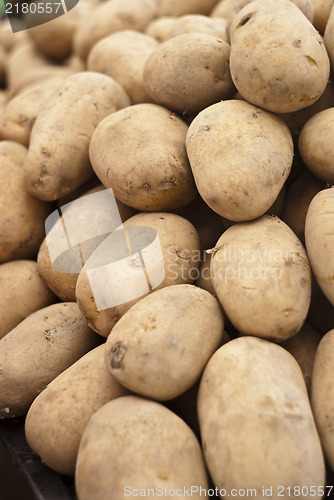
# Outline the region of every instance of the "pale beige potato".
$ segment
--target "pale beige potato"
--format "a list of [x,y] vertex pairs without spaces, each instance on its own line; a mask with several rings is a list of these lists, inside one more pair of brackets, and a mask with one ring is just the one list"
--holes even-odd
[[57,376],[98,344],[96,335],[90,330],[80,312],[76,303],[64,302],[43,308],[31,314],[0,340],[0,365],[2,370],[0,380],[0,418],[10,418],[24,415],[37,395]]
[[73,51],[83,59],[86,60],[90,50],[101,39],[113,33],[123,30],[128,30],[143,31],[150,21],[158,15],[156,0],[108,0],[98,4],[81,22],[74,36],[73,45]]
[[158,4],[160,8],[159,13],[160,16],[175,16],[177,17],[188,14],[194,14],[209,15],[211,11],[215,6],[219,0],[188,0],[185,2],[178,0],[157,0],[157,4]]
[[143,103],[128,107],[106,117],[97,127],[90,142],[89,153],[91,164],[97,176],[106,188],[112,188],[115,197],[124,203],[140,211],[166,211],[180,209],[189,203],[196,196],[196,190],[188,160],[185,147],[185,141],[188,128],[187,124],[170,110],[158,105],[149,103]]
[[191,284],[195,281],[194,271],[199,267],[200,243],[198,233],[193,225],[185,219],[177,215],[169,213],[154,212],[150,213],[140,213],[127,220],[123,225],[124,230],[120,232],[116,231],[109,236],[93,253],[87,261],[78,278],[76,289],[76,300],[90,327],[102,336],[107,337],[117,322],[129,308],[153,290],[176,284]]
[[49,105],[39,113],[31,133],[28,154],[24,164],[24,173],[27,189],[32,195],[40,199],[51,201],[55,200],[67,194],[85,182],[93,173],[90,163],[88,153],[90,140],[97,125],[108,115],[130,104],[128,96],[118,83],[106,75],[88,71],[74,74],[64,80],[63,85],[51,96]]
[[[56,61],[62,61],[71,54],[73,38],[75,32],[83,18],[91,13],[91,8],[87,2],[81,1],[65,15],[55,18],[50,21],[48,20],[49,14],[45,12],[43,13],[38,13],[38,0],[30,3],[29,13],[25,17],[25,24],[27,27],[27,33],[30,39],[38,51],[47,57]],[[36,12],[30,12],[34,9],[33,5],[36,5]]]
[[334,439],[332,430],[334,423],[334,409],[333,405],[334,393],[333,379],[334,347],[334,328],[326,333],[321,340],[315,355],[312,377],[311,394],[311,403],[314,417],[326,459],[331,469],[334,470]]
[[304,126],[299,136],[299,151],[304,162],[313,175],[322,180],[329,183],[334,183],[334,166],[333,162],[334,148],[333,142],[334,126],[334,106],[318,113],[309,119]]
[[212,11],[211,10],[210,16],[214,18],[223,18],[227,19],[234,5],[235,1],[236,0],[220,0],[215,6]]
[[[123,222],[133,215],[134,211],[114,198],[113,194],[100,185],[86,192],[83,196],[88,196],[84,199],[80,198],[62,204],[60,209],[63,215],[63,219],[59,219],[56,211],[55,216],[57,220],[53,226],[51,222],[47,234],[39,250],[37,260],[39,273],[54,293],[63,301],[76,301],[75,293],[76,283],[83,264],[102,241],[115,229]],[[64,246],[63,221],[68,229],[70,241],[80,242],[80,248],[75,244],[71,248]],[[101,192],[96,196],[89,196],[95,194]],[[49,250],[51,249],[52,261]]]
[[313,23],[315,27],[320,33],[324,33],[331,11],[333,4],[333,0],[312,0],[312,3],[314,11],[314,16]]
[[[313,21],[314,13],[313,6],[310,0],[291,0],[301,11],[312,24]],[[228,14],[228,18],[227,23],[229,28],[233,22],[235,17],[241,9],[253,1],[254,0],[234,0],[233,5]],[[281,0],[275,0],[278,5]]]
[[1,119],[1,114],[3,113],[9,99],[9,96],[5,89],[0,89],[0,117]]
[[144,66],[148,58],[158,45],[158,42],[151,37],[142,33],[131,30],[125,30],[115,33],[104,38],[95,44],[89,53],[87,61],[87,69],[105,74],[111,77],[121,85],[127,93],[132,103],[135,104],[152,101],[145,88],[143,77]]
[[3,111],[0,115],[0,140],[9,140],[17,142],[25,146],[29,146],[31,131],[38,115],[48,103],[52,93],[60,87],[65,77],[43,79],[35,84],[24,89],[20,93],[9,100]]
[[334,187],[320,191],[315,195],[310,204],[307,213],[305,225],[305,240],[308,257],[310,261],[311,267],[319,286],[331,304],[334,306],[334,254],[333,250],[334,228],[334,220],[333,216],[334,210]]
[[168,490],[188,489],[192,486],[198,489],[198,493],[193,493],[192,498],[199,500],[203,498],[199,493],[201,488],[208,489],[206,470],[200,446],[193,432],[181,418],[159,403],[135,396],[124,396],[107,403],[95,413],[85,429],[79,448],[75,477],[76,491],[79,500],[123,500],[128,493],[155,488],[159,485]]
[[25,422],[25,433],[27,441],[32,450],[39,455],[42,461],[60,474],[74,475],[75,467],[80,441],[85,428],[93,414],[106,403],[116,398],[126,395],[128,391],[117,382],[115,378],[111,376],[105,364],[105,345],[102,344],[86,354],[55,378],[36,398],[29,409]]
[[148,93],[155,102],[185,115],[192,115],[220,100],[231,98],[235,91],[232,81],[229,67],[230,47],[228,43],[217,37],[203,33],[189,33],[174,37],[159,45],[150,56],[146,62],[144,69],[144,82]]
[[321,339],[321,335],[311,326],[305,322],[300,331],[293,337],[281,343],[282,348],[283,347],[292,354],[298,363],[302,371],[308,392],[310,395],[311,387],[312,375],[314,360],[317,348]]
[[150,36],[154,38],[159,42],[164,42],[170,38],[171,38],[170,33],[174,26],[174,22],[179,18],[172,16],[161,16],[154,19],[149,23],[145,29],[145,33]]
[[243,335],[251,335],[275,341],[283,341],[295,335],[301,328],[307,316],[311,295],[311,272],[305,249],[291,229],[277,217],[264,216],[254,221],[236,224],[225,231],[214,248],[211,266],[211,277],[215,290],[224,310],[234,327]]
[[305,221],[308,208],[313,198],[317,193],[325,188],[325,183],[322,182],[307,171],[295,180],[293,184],[288,189],[285,201],[283,214],[282,215],[282,219],[294,232],[299,239],[303,242],[305,241]]
[[321,36],[300,10],[290,0],[255,0],[239,11],[232,24],[230,30],[231,49],[230,64],[232,79],[237,89],[245,100],[253,104],[276,113],[286,113],[293,112],[311,105],[319,99],[326,87],[329,78],[330,68],[329,59]]
[[312,499],[311,485],[314,491],[325,485],[325,469],[321,446],[314,421],[302,372],[293,356],[281,347],[265,340],[251,337],[242,337],[229,342],[216,351],[207,364],[201,380],[198,397],[198,412],[202,442],[206,463],[215,486],[226,489],[226,495],[233,496],[234,490],[252,491],[252,495],[263,499],[267,498],[266,493],[273,498],[290,498],[289,493],[294,487],[305,488],[303,498]]
[[186,148],[197,188],[202,198],[216,212],[229,220],[242,221],[254,219],[262,215],[270,208],[277,198],[290,172],[293,158],[293,144],[290,132],[285,123],[277,117],[244,101],[229,100],[212,105],[198,114],[191,124],[187,133]]
[[27,150],[23,145],[10,141],[0,141],[0,175],[3,180],[0,187],[0,263],[15,259],[28,259],[34,257],[45,235],[44,222],[50,211],[50,206],[49,204],[37,199],[27,192],[26,187],[23,170],[23,165],[27,154]]
[[54,77],[65,77],[71,75],[74,71],[74,70],[66,66],[54,64],[37,52],[30,40],[26,40],[15,45],[8,55],[6,65],[6,76],[7,86],[14,95],[26,87],[43,79]]
[[192,285],[185,284],[171,286],[155,291],[141,300],[125,313],[112,330],[106,342],[106,364],[111,374],[124,386],[133,392],[152,399],[163,401],[173,399],[188,390],[199,378],[210,357],[221,344],[224,327],[224,321],[219,302],[208,292]]
[[30,314],[55,302],[56,298],[39,275],[36,262],[31,260],[14,260],[0,265],[0,339],[8,333]]
[[147,29],[147,32],[151,30],[153,31],[152,37],[156,33],[156,38],[161,42],[176,36],[189,33],[202,33],[214,36],[228,43],[229,39],[226,22],[224,19],[220,18],[215,19],[207,16],[196,14],[190,14],[174,18],[159,18],[151,22]]
[[331,9],[327,24],[325,29],[324,36],[324,40],[325,44],[331,63],[331,68],[333,72],[334,64],[334,3],[332,0],[332,4],[333,6]]

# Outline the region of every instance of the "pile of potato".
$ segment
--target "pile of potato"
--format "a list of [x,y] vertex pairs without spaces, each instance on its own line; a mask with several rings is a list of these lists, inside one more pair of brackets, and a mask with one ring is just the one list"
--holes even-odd
[[115,500],[137,496],[163,496],[167,498],[326,497],[331,491],[325,472],[334,469],[334,125],[334,0],[81,0],[75,8],[55,20],[13,34],[6,19],[0,25],[0,263],[0,418],[25,417],[26,440],[43,462],[61,474],[74,476],[78,500]]

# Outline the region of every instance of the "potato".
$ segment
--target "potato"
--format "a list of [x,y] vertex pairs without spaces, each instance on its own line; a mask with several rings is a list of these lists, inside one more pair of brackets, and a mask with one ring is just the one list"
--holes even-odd
[[164,17],[153,20],[145,31],[158,39],[158,41],[163,42],[173,37],[189,33],[205,33],[216,37],[228,43],[229,39],[226,22],[224,19],[214,19],[206,16],[196,14],[186,15],[176,18],[169,18]]
[[[72,48],[72,42],[75,31],[85,15],[89,15],[91,11],[88,6],[87,2],[79,2],[75,9],[72,9],[66,12],[66,15],[62,15],[49,21],[49,14],[45,12],[38,14],[38,0],[30,2],[30,8],[28,13],[25,17],[25,24],[27,27],[27,33],[37,50],[45,56],[58,61],[62,61],[71,54]],[[32,13],[33,8],[36,8],[36,12]],[[44,25],[47,20],[47,27]]]
[[115,79],[125,90],[130,98],[132,103],[135,104],[152,101],[144,88],[143,74],[145,62],[158,44],[152,37],[132,30],[124,30],[113,34],[104,38],[95,44],[89,54],[87,62],[87,69],[91,71],[101,72]]
[[176,16],[176,17],[188,14],[197,14],[208,15],[215,6],[218,0],[187,0],[186,2],[182,2],[179,0],[157,0],[157,2],[160,7],[160,15],[163,16]]
[[200,376],[208,360],[221,343],[224,327],[224,322],[218,301],[206,291],[191,285],[186,284],[170,286],[154,292],[141,300],[127,311],[114,327],[106,342],[106,363],[111,374],[124,386],[130,390],[148,398],[162,401],[175,398],[190,388]]
[[140,213],[127,220],[123,225],[124,230],[114,232],[95,250],[87,261],[78,278],[76,289],[77,302],[90,327],[102,336],[108,337],[111,330],[123,314],[135,303],[153,290],[176,284],[191,284],[195,281],[194,272],[199,267],[200,257],[200,243],[197,231],[192,224],[183,218],[174,214],[155,212],[157,213]]
[[324,33],[329,17],[333,4],[333,0],[312,0],[312,3],[314,11],[314,16],[313,23],[315,27],[320,33]]
[[99,5],[83,19],[74,36],[74,52],[79,55],[83,60],[87,59],[88,54],[94,44],[103,38],[113,33],[123,30],[128,30],[143,31],[148,23],[158,14],[157,8],[155,0],[107,0]]
[[297,497],[304,486],[305,498],[312,499],[311,487],[315,490],[325,485],[325,470],[321,446],[313,418],[302,373],[295,359],[283,348],[265,340],[251,337],[243,337],[230,341],[219,349],[211,358],[206,367],[201,380],[198,397],[198,412],[203,449],[210,474],[222,497],[233,496],[235,489],[245,491],[258,498],[278,497],[290,498],[290,489],[293,495]]
[[92,166],[95,172],[105,187],[112,189],[116,198],[128,205],[142,211],[161,211],[176,210],[188,204],[196,195],[196,191],[185,148],[185,140],[188,128],[184,121],[169,110],[158,105],[145,103],[129,107],[107,117],[98,125],[91,139],[89,153]]
[[[312,24],[314,15],[313,6],[310,0],[291,0],[303,13]],[[242,8],[249,4],[253,0],[234,0],[233,5],[228,14],[228,27],[233,23],[235,17]]]
[[44,80],[23,90],[17,95],[10,100],[8,102],[0,116],[0,140],[11,140],[19,143],[25,146],[29,146],[31,131],[38,115],[44,108],[48,104],[50,97],[54,91],[58,89],[65,78],[59,77]]
[[308,208],[314,196],[320,191],[325,188],[325,184],[308,172],[306,172],[299,177],[295,181],[289,188],[286,197],[282,219],[294,232],[299,239],[304,243],[305,239],[305,221]]
[[334,167],[332,159],[334,152],[334,147],[332,141],[334,130],[334,107],[319,112],[308,120],[301,131],[299,138],[299,150],[304,162],[313,175],[326,182],[334,183]]
[[0,265],[0,339],[3,337],[31,313],[49,305],[55,301],[54,295],[48,288],[38,273],[36,262],[31,260],[15,260]]
[[165,41],[171,38],[170,33],[174,26],[174,21],[178,19],[177,17],[169,16],[162,16],[152,20],[145,29],[145,33],[150,36],[156,39],[160,43]]
[[4,262],[15,259],[28,259],[33,257],[37,252],[45,233],[44,226],[45,220],[50,210],[49,204],[36,199],[27,192],[23,172],[23,164],[27,154],[27,150],[24,146],[11,141],[0,141],[0,176],[5,181],[1,183],[0,192],[0,262]]
[[282,341],[294,336],[301,328],[307,315],[311,294],[311,272],[305,249],[290,228],[277,217],[264,216],[254,221],[237,224],[226,230],[218,241],[214,250],[211,265],[211,278],[217,295],[230,321],[241,334],[258,336],[269,340]]
[[210,16],[214,18],[223,18],[227,19],[230,12],[233,7],[236,0],[220,0],[215,6],[211,12]]
[[93,414],[108,401],[125,395],[129,392],[119,384],[110,374],[105,365],[105,345],[103,344],[90,351],[54,379],[36,398],[29,409],[25,423],[25,434],[29,445],[41,458],[44,463],[61,474],[74,475],[76,460],[81,437],[86,426]]
[[256,0],[245,7],[237,14],[230,29],[231,49],[230,64],[232,79],[237,89],[244,98],[251,103],[273,112],[282,113],[289,113],[311,105],[321,96],[325,89],[329,78],[330,65],[327,53],[322,38],[313,26],[299,9],[290,0]]
[[302,371],[308,392],[310,393],[311,389],[311,385],[313,365],[316,352],[319,343],[321,339],[321,335],[305,322],[300,331],[293,337],[281,343],[282,348],[283,347],[292,354],[298,363]]
[[217,213],[231,220],[240,221],[254,219],[264,214],[276,200],[290,171],[293,157],[293,142],[287,126],[275,116],[244,101],[230,100],[215,104],[204,110],[192,121],[187,134],[186,145],[188,156],[198,191],[206,203]]
[[74,71],[69,67],[53,64],[45,58],[42,57],[35,49],[33,45],[29,40],[16,45],[7,57],[6,70],[6,77],[7,85],[11,92],[14,94],[22,90],[29,85],[50,77],[63,77],[71,75]]
[[66,302],[52,305],[41,309],[31,314],[0,340],[0,364],[1,368],[0,389],[0,418],[10,418],[24,415],[35,398],[50,382],[87,352],[97,346],[97,337],[88,327],[75,303]]
[[28,154],[24,164],[25,179],[28,191],[37,198],[50,201],[55,200],[67,194],[86,181],[92,174],[88,153],[90,139],[98,123],[109,114],[129,105],[129,99],[124,90],[112,79],[102,74],[91,72],[80,72],[65,79],[62,86],[53,95],[48,106],[39,114],[32,130]]
[[[39,272],[49,287],[62,301],[76,301],[75,293],[76,283],[84,261],[88,258],[95,249],[121,222],[126,220],[133,215],[133,210],[116,200],[111,191],[105,190],[102,185],[85,192],[85,198],[79,198],[62,206],[61,210],[63,215],[63,219],[57,218],[53,226],[49,228],[48,233],[40,248],[37,259]],[[69,240],[76,243],[72,247],[64,246],[64,236],[63,223],[65,223]],[[51,215],[48,224],[52,226],[53,218],[58,216],[57,212]],[[51,261],[50,252],[52,256]]]
[[2,89],[0,89],[0,120],[1,118],[2,113],[3,113],[9,99],[9,97],[6,91]]
[[334,2],[332,1],[333,8],[332,6],[324,34],[324,40],[327,51],[331,62],[331,67],[333,72],[334,64]]
[[[192,489],[192,498],[197,499],[203,498],[199,488],[207,489],[207,480],[205,467],[200,447],[194,434],[183,420],[159,403],[134,396],[124,396],[106,404],[95,413],[85,429],[79,448],[75,479],[78,500],[123,500],[125,496],[136,495],[147,496],[144,492],[160,491],[160,496],[167,490],[167,499],[173,493],[182,491]],[[93,475],[92,470],[96,471]]]
[[8,17],[6,15],[6,18],[0,19],[0,44],[5,50],[7,52],[11,51],[17,44],[22,42],[27,41],[28,37],[26,32],[24,31],[13,33]]
[[333,218],[334,208],[334,187],[321,191],[314,197],[309,206],[306,218],[305,227],[305,239],[306,247],[311,266],[317,281],[321,289],[331,304],[334,306],[334,268],[333,237],[333,230],[334,222]]
[[334,329],[332,329],[322,338],[315,355],[312,377],[311,396],[311,403],[316,424],[323,448],[326,459],[331,469],[334,469],[334,450],[333,427],[334,411],[333,402],[334,398],[333,375],[333,367],[334,359],[333,355],[334,349]]
[[214,36],[202,33],[189,33],[174,37],[158,46],[147,60],[144,69],[144,82],[148,93],[155,102],[172,109],[185,115],[192,115],[215,102],[232,97],[235,91],[231,78],[229,66],[230,46],[224,41]]

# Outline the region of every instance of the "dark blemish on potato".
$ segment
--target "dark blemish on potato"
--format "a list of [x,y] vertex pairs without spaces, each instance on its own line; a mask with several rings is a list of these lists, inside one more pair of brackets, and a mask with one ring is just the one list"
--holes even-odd
[[253,118],[258,118],[258,114],[257,113],[253,113],[252,117],[253,115]]
[[127,350],[126,347],[121,344],[116,344],[112,349],[112,353],[113,355],[111,359],[111,366],[113,369],[117,369],[121,368],[121,365]]
[[309,56],[305,56],[305,57],[311,66],[317,66],[317,62],[311,57]]
[[200,132],[204,131],[206,132],[210,131],[210,127],[207,125],[205,126],[203,126],[199,127],[198,131]]
[[114,316],[113,319],[114,322],[117,322],[119,320],[119,316]]
[[[50,158],[51,156],[51,154],[45,150],[41,150],[42,155],[47,156],[45,157]],[[42,170],[43,172],[43,167]]]
[[146,190],[150,188],[150,185],[148,183],[144,183],[142,186],[142,188]]
[[292,46],[296,48],[300,48],[302,44],[302,41],[299,39],[297,39],[292,42]]
[[249,14],[243,18],[238,25],[237,28],[241,27],[247,24],[253,15],[254,14]]

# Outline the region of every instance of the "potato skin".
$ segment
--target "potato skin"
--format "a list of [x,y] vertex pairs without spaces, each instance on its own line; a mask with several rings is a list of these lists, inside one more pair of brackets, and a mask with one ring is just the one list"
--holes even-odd
[[334,442],[332,429],[334,424],[333,402],[334,394],[333,378],[334,348],[334,328],[324,335],[320,342],[315,356],[312,375],[311,398],[311,403],[314,417],[326,459],[332,470],[334,469]]
[[56,298],[39,275],[36,262],[31,260],[15,260],[0,265],[0,339],[8,333],[30,314],[55,302]]
[[281,0],[278,5],[277,0],[256,0],[245,7],[237,14],[230,29],[231,47],[230,65],[232,78],[237,89],[244,98],[253,104],[273,112],[282,113],[292,112],[311,105],[321,96],[325,89],[329,78],[330,66],[328,56],[322,38],[313,26],[299,9],[290,0]]
[[159,5],[159,12],[160,16],[180,16],[188,14],[196,14],[209,15],[211,11],[215,6],[219,0],[187,0],[187,2],[181,2],[178,0],[157,0],[157,4]]
[[[161,484],[169,490],[194,486],[207,488],[207,478],[201,450],[195,435],[183,420],[159,403],[134,396],[124,396],[106,404],[95,413],[84,431],[79,450],[75,476],[76,490],[79,500],[123,500],[127,485],[133,490],[155,488]],[[204,498],[198,493],[191,496],[196,499]],[[97,473],[91,474],[92,469]]]
[[29,259],[34,257],[45,234],[44,224],[50,210],[50,205],[35,198],[27,192],[24,178],[23,165],[27,155],[27,150],[23,145],[10,141],[0,141],[0,176],[7,181],[1,183],[0,190],[0,263],[15,259]]
[[230,100],[214,104],[198,114],[189,127],[186,140],[186,148],[197,188],[204,201],[218,214],[235,221],[242,221],[254,219],[264,214],[276,200],[290,172],[293,158],[293,142],[287,126],[277,117],[244,101]]
[[88,327],[75,303],[58,303],[39,310],[31,314],[0,340],[0,365],[2,370],[0,380],[0,418],[10,418],[24,415],[37,395],[57,376],[86,353],[97,345],[97,338]]
[[[242,337],[229,342],[216,351],[205,368],[200,385],[197,404],[203,449],[209,471],[215,485],[219,488],[223,487],[230,495],[233,488],[255,489],[257,498],[266,498],[263,488],[272,488],[272,498],[279,498],[279,486],[289,487],[323,486],[325,482],[325,470],[321,447],[314,422],[302,373],[295,359],[281,347],[265,340],[251,337]],[[312,494],[306,494],[305,498],[312,499]],[[284,496],[289,496],[284,489]]]
[[41,458],[44,463],[61,474],[74,475],[76,459],[81,437],[87,424],[94,413],[107,402],[125,395],[129,392],[119,384],[110,374],[105,365],[104,353],[106,345],[102,344],[86,354],[54,379],[36,398],[28,411],[25,422],[25,434],[29,445]]
[[234,326],[241,334],[261,337],[269,340],[282,341],[294,336],[303,325],[308,312],[311,294],[311,276],[310,267],[304,247],[289,227],[277,217],[264,216],[254,221],[237,224],[226,230],[216,244],[211,264],[211,277],[215,290],[224,310]]
[[333,217],[334,209],[334,187],[321,191],[314,197],[309,206],[306,218],[305,227],[305,239],[306,247],[312,270],[321,289],[331,304],[334,306],[334,259],[332,237],[333,239],[333,229],[334,221]]
[[190,33],[173,37],[157,47],[146,61],[144,69],[144,81],[147,92],[156,103],[172,109],[187,116],[191,116],[212,104],[222,99],[231,98],[235,91],[231,78],[229,66],[230,47],[228,43],[211,35],[203,33]]
[[106,364],[110,372],[119,382],[130,390],[148,398],[162,401],[174,398],[185,392],[196,382],[210,357],[221,343],[224,329],[224,322],[219,303],[211,294],[192,285],[185,284],[170,286],[156,291],[139,301],[122,317],[114,327],[106,342]]
[[82,184],[92,175],[88,152],[90,139],[98,123],[109,114],[130,104],[129,99],[124,90],[113,80],[105,75],[92,72],[80,72],[66,79],[57,93],[53,95],[50,104],[38,116],[32,131],[28,154],[24,166],[24,170],[27,188],[31,194],[38,198],[51,201],[59,198],[69,193]]
[[[156,212],[154,213],[140,213],[127,220],[123,225],[126,230],[137,227],[154,229],[157,233],[162,253],[150,254],[150,270],[160,269],[163,263],[165,275],[162,282],[153,286],[155,290],[168,286],[178,284],[192,284],[195,279],[194,272],[198,269],[200,258],[200,243],[198,233],[192,224],[185,219],[174,214]],[[99,311],[93,294],[91,282],[95,285],[103,299],[110,300],[119,297],[112,295],[116,292],[110,290],[110,284],[106,280],[106,274],[107,266],[88,280],[87,269],[101,267],[101,260],[105,254],[109,260],[114,255],[109,245],[114,244],[112,239],[107,238],[89,258],[78,279],[76,289],[76,300],[83,314],[91,328],[101,335],[107,337],[119,318],[147,293],[123,303],[106,308]],[[123,289],[131,289],[137,285],[136,277],[126,274],[132,272],[131,262],[128,262],[125,268],[125,273],[121,281],[116,283]],[[121,280],[118,275],[117,280]]]
[[153,101],[146,91],[144,84],[143,76],[144,66],[146,61],[158,44],[156,40],[149,36],[133,30],[124,30],[113,34],[104,38],[94,45],[88,56],[87,65],[87,70],[100,72],[114,78],[124,89],[130,98],[132,104],[136,104]]
[[148,23],[158,14],[157,6],[155,0],[109,0],[100,4],[90,13],[83,19],[74,36],[73,46],[75,54],[79,55],[83,61],[87,59],[89,52],[96,43],[103,38],[115,32],[123,30],[128,30],[143,31]]
[[[334,64],[334,8],[332,7],[329,15],[324,34],[324,40],[325,44],[331,63],[331,67],[333,70]],[[329,6],[329,1],[328,4]]]
[[196,190],[188,160],[185,147],[185,140],[188,128],[185,122],[171,111],[161,106],[144,103],[125,108],[105,118],[97,127],[90,142],[89,153],[92,166],[96,174],[107,189],[111,187],[117,199],[134,208],[141,211],[163,211],[176,210],[185,206],[196,196]]
[[301,131],[299,138],[299,151],[305,164],[314,176],[328,183],[334,183],[334,168],[332,160],[334,153],[334,148],[332,140],[334,132],[334,106],[316,114],[308,120]]

